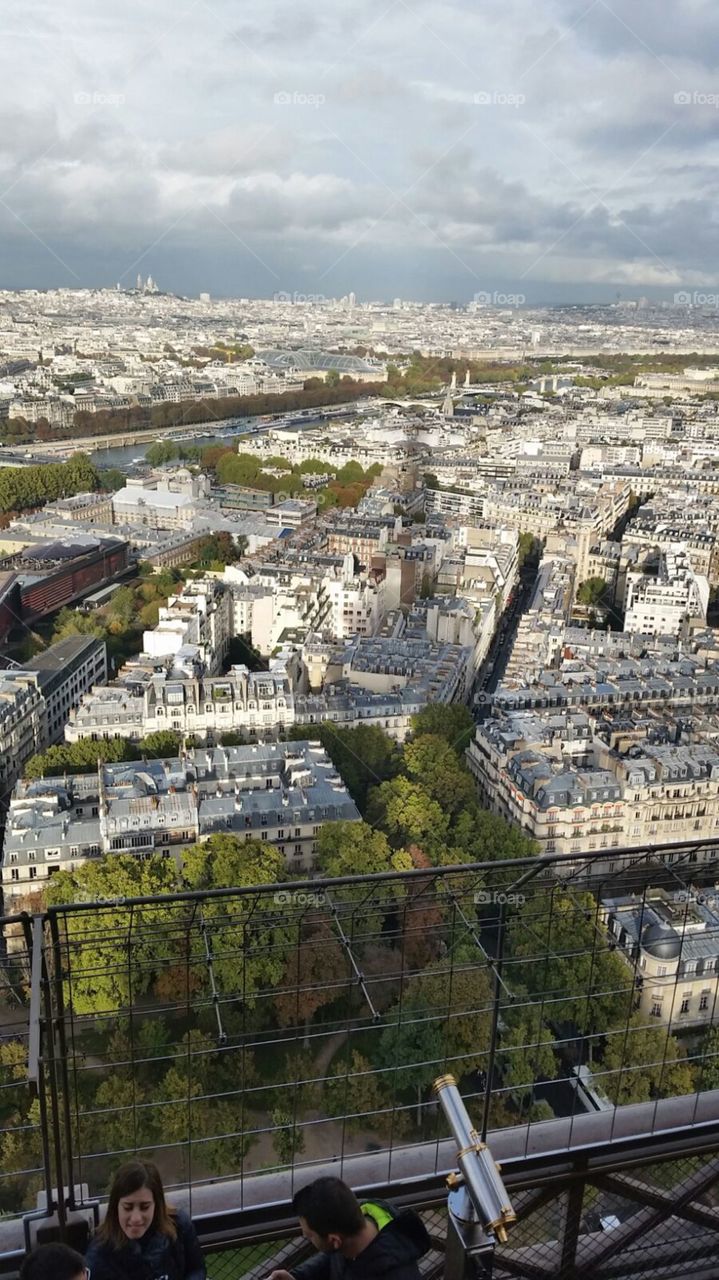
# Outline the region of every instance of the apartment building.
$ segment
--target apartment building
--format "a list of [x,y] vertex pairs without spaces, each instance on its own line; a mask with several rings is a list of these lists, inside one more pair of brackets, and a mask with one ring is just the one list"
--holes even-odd
[[65,740],[72,742],[85,738],[125,738],[137,740],[152,732],[168,729],[205,740],[226,731],[240,729],[251,736],[278,735],[294,721],[292,684],[286,669],[252,672],[242,665],[233,665],[225,676],[205,677],[197,651],[190,647],[167,659],[140,658],[126,664],[114,685],[93,689],[71,715],[65,729]]
[[709,595],[709,584],[706,576],[695,573],[685,547],[675,547],[668,551],[660,552],[656,574],[644,571],[627,573],[625,630],[646,635],[668,635],[679,637],[685,635],[689,623],[698,620],[699,624],[706,623]]
[[468,522],[482,519],[485,505],[485,494],[473,492],[460,492],[428,488],[425,493],[425,510],[428,515],[441,515]]
[[51,646],[23,665],[24,670],[32,676],[44,702],[44,723],[41,741],[37,749],[42,750],[63,740],[65,724],[72,709],[78,706],[84,694],[94,686],[104,684],[108,678],[106,644],[94,636],[70,636]]
[[626,740],[622,749],[608,745],[591,717],[579,711],[517,713],[497,717],[478,726],[467,753],[468,766],[476,778],[483,804],[519,826],[538,843],[541,852],[553,854],[597,853],[606,850],[608,870],[612,870],[611,848],[671,845],[682,841],[715,839],[719,830],[719,752],[712,743],[685,743],[669,739],[669,729],[662,735],[659,722],[647,737],[645,727],[623,723],[615,741]]
[[696,889],[669,891],[659,888],[648,888],[644,894],[601,898],[603,920],[616,951],[634,975],[638,1009],[647,1025],[655,1020],[674,1032],[713,1025],[719,1014],[719,895],[716,891]]
[[230,591],[213,577],[187,581],[180,595],[168,599],[167,605],[160,608],[158,622],[154,629],[145,631],[143,637],[143,652],[150,657],[162,659],[172,656],[189,645],[197,648],[207,673],[211,675],[221,671],[233,633],[232,601]]
[[29,758],[44,747],[46,733],[46,707],[35,673],[17,670],[10,671],[0,670],[0,796],[6,796]]
[[286,857],[289,874],[311,871],[318,833],[327,822],[359,821],[360,816],[343,783],[319,742],[310,741],[192,750],[175,759],[104,765],[90,773],[18,784],[10,802],[2,858],[2,884],[6,911],[31,907],[49,878],[59,870],[74,871],[80,864],[104,854],[120,853],[141,856],[158,853],[178,858],[185,847],[220,833],[232,833],[244,841],[257,840],[276,847]]

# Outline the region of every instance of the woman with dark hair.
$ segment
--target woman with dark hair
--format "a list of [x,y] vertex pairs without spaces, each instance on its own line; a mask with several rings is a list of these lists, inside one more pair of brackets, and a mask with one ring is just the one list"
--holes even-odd
[[191,1219],[182,1211],[167,1205],[159,1172],[154,1163],[137,1160],[126,1163],[119,1169],[113,1180],[105,1219],[89,1246],[86,1258],[91,1280],[206,1280],[205,1264]]

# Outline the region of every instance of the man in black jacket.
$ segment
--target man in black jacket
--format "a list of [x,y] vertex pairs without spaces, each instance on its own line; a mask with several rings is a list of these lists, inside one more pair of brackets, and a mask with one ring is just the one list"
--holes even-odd
[[388,1202],[372,1200],[360,1202],[345,1183],[335,1177],[323,1177],[300,1190],[294,1197],[293,1206],[298,1215],[302,1233],[319,1250],[319,1254],[289,1271],[276,1269],[268,1280],[371,1280],[375,1277],[391,1276],[393,1280],[420,1280],[418,1261],[430,1248],[429,1238],[420,1217],[412,1211],[397,1212]]

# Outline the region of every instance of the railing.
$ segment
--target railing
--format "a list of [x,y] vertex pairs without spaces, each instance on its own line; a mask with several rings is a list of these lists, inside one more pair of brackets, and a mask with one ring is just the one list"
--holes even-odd
[[[517,861],[152,898],[75,903],[5,922],[9,951],[2,969],[7,1008],[0,1008],[0,1210],[0,1255],[22,1247],[15,1221],[37,1209],[39,1193],[64,1231],[106,1190],[114,1169],[134,1152],[157,1161],[171,1196],[190,1205],[211,1248],[264,1249],[260,1263],[277,1251],[264,1232],[297,1241],[288,1204],[294,1189],[328,1168],[360,1187],[379,1187],[443,1214],[443,1177],[454,1165],[454,1152],[429,1086],[446,1071],[460,1079],[467,1108],[519,1196],[519,1222],[495,1258],[495,1275],[569,1276],[600,1252],[639,1231],[637,1202],[664,1224],[683,1211],[680,1236],[700,1260],[715,1244],[716,1210],[705,1200],[715,1172],[708,1154],[719,1150],[719,1096],[705,1090],[719,1079],[716,1055],[704,1034],[637,1019],[636,972],[607,932],[600,900],[633,891],[640,905],[657,886],[688,895],[697,867],[633,853],[611,877],[593,874],[585,858]],[[586,1065],[613,1106],[589,1115],[570,1079],[576,1064]],[[222,1272],[224,1249],[211,1262],[210,1276],[252,1274],[252,1254],[235,1254]],[[715,876],[714,861],[700,865],[705,884]]]

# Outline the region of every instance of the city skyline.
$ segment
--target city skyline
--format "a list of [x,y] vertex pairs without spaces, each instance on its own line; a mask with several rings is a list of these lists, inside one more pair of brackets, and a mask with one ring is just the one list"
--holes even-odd
[[671,300],[676,291],[711,288],[714,268],[714,126],[719,96],[712,81],[719,17],[704,0],[681,0],[660,24],[648,2],[619,5],[555,0],[538,15],[522,0],[476,12],[468,5],[406,4],[300,8],[275,3],[239,20],[227,4],[203,2],[146,13],[133,3],[124,16],[90,11],[81,0],[72,0],[60,17],[38,3],[5,31],[0,168],[0,286],[14,288],[131,286],[139,270],[178,294],[267,297],[283,292],[466,301],[483,292],[521,295],[530,305],[614,300],[617,295]]

